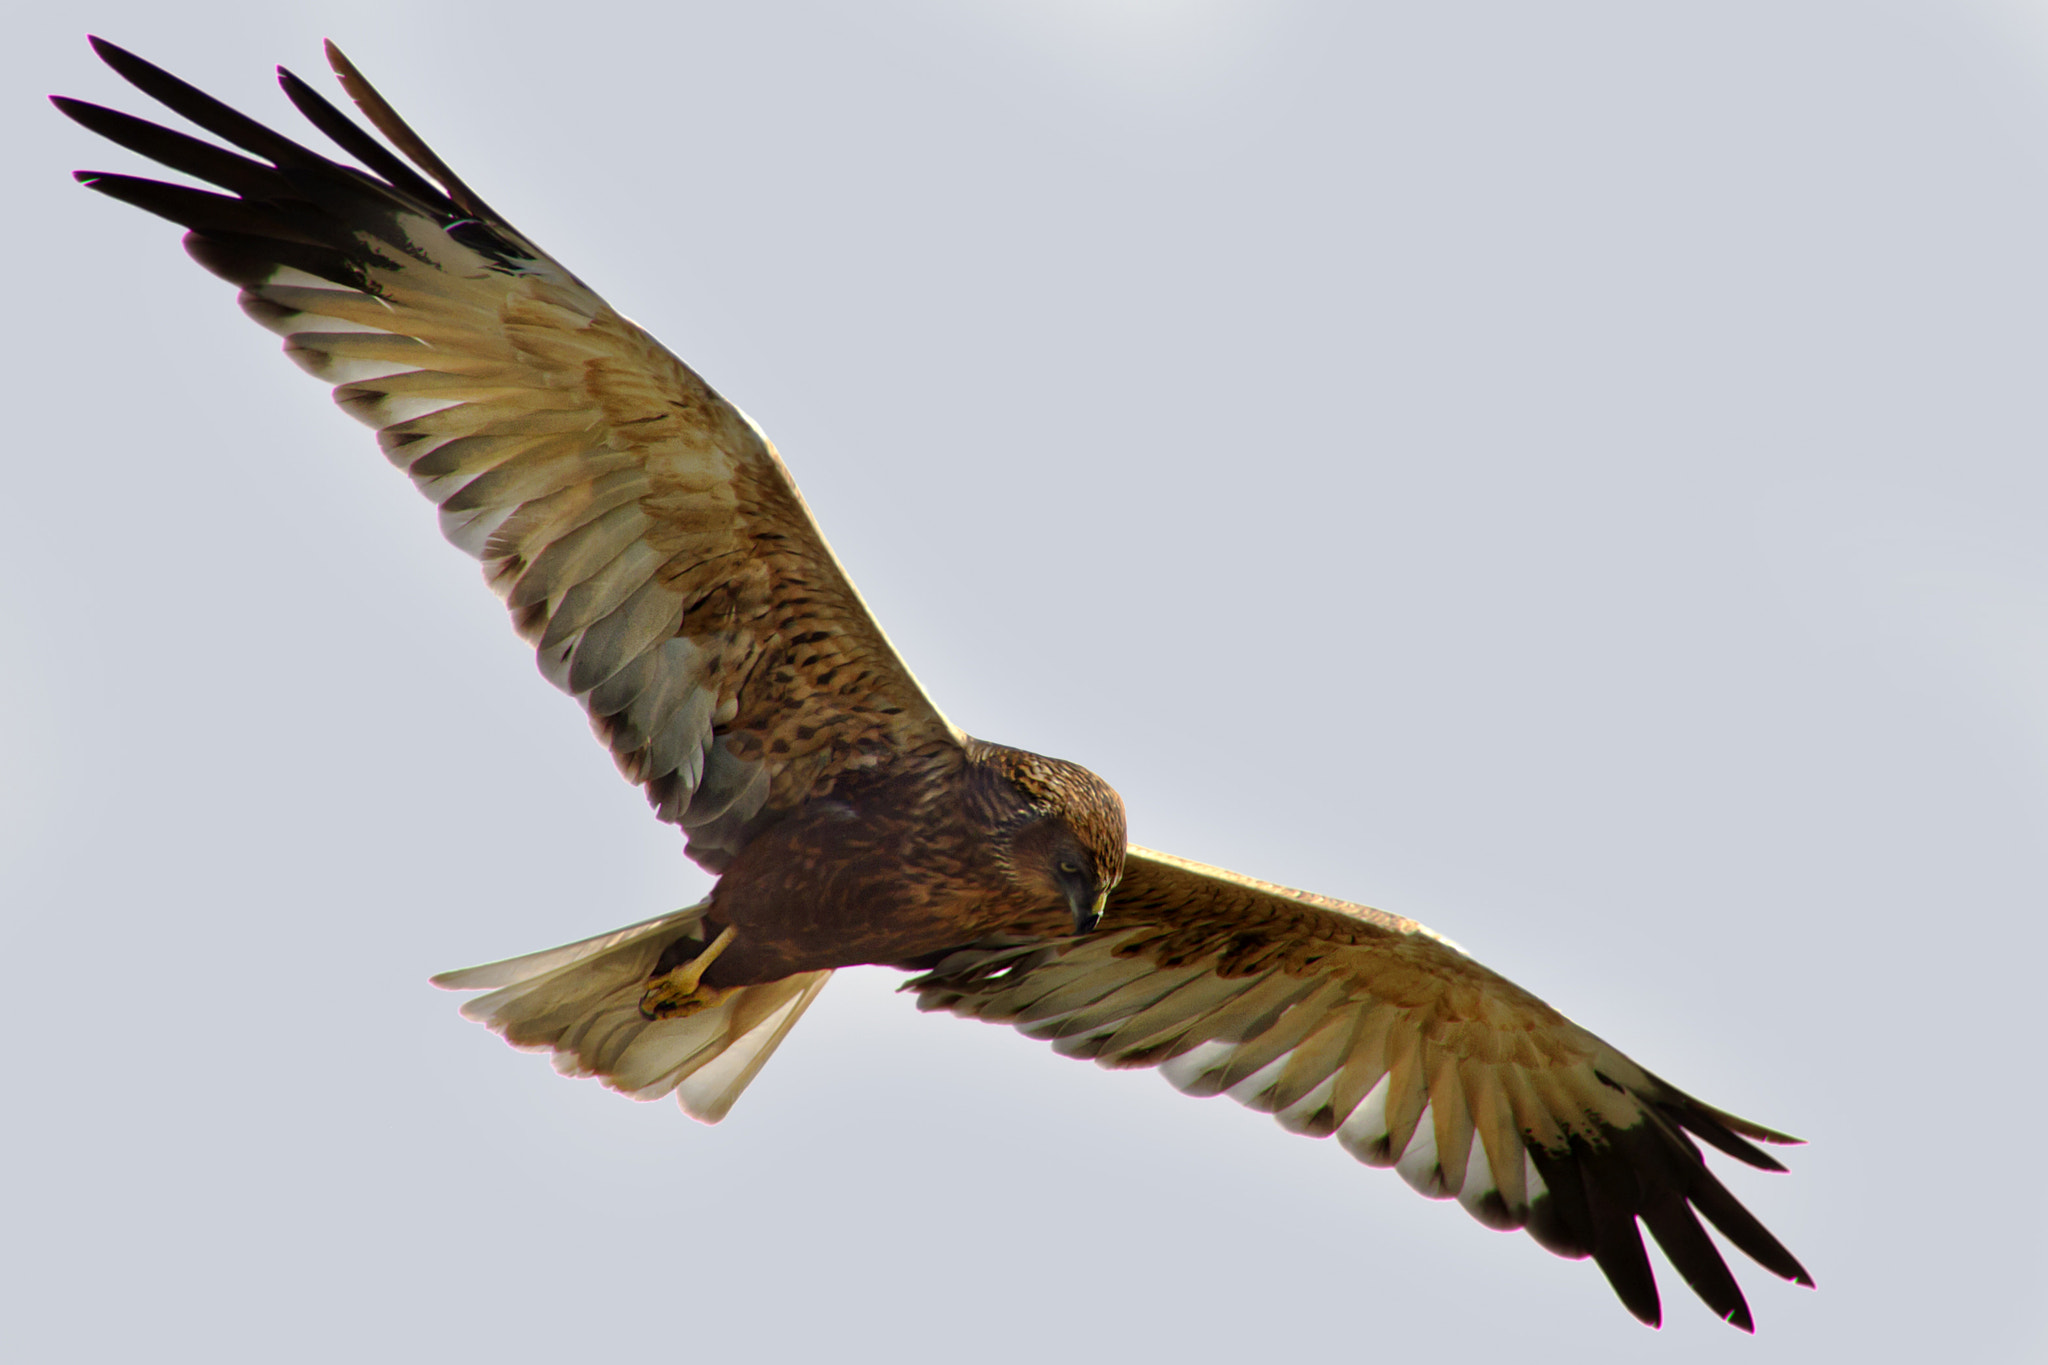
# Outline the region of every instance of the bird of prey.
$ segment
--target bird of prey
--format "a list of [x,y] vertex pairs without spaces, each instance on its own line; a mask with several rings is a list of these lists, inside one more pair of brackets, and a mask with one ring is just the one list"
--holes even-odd
[[283,93],[354,165],[312,151],[113,45],[93,43],[121,77],[235,150],[79,100],[55,101],[78,124],[218,191],[98,171],[78,174],[88,187],[184,225],[190,255],[239,288],[242,309],[276,334],[437,506],[446,537],[477,558],[550,681],[579,700],[618,765],[718,881],[704,902],[585,942],[436,978],[445,987],[487,991],[464,1008],[518,1047],[550,1051],[558,1068],[644,1099],[673,1094],[694,1118],[720,1120],[837,967],[880,963],[911,971],[918,1006],[998,1022],[1108,1067],[1157,1067],[1183,1092],[1230,1095],[1294,1132],[1327,1138],[1497,1229],[1524,1228],[1556,1254],[1595,1260],[1629,1312],[1655,1326],[1661,1307],[1640,1226],[1717,1316],[1751,1331],[1745,1298],[1700,1218],[1775,1275],[1810,1286],[1806,1270],[1708,1170],[1700,1143],[1766,1171],[1784,1169],[1755,1144],[1796,1140],[1697,1101],[1416,922],[1128,845],[1121,798],[1086,768],[967,737],[923,693],[834,557],[773,445],[734,405],[494,211],[441,161],[331,43],[326,52],[343,88],[385,143],[282,69]]

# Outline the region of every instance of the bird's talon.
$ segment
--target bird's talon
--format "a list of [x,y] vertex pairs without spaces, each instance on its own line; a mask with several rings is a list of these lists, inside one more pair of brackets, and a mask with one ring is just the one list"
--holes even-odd
[[639,1004],[639,1012],[646,1019],[659,1020],[689,1017],[715,1005],[730,993],[730,989],[701,985],[701,977],[732,941],[736,930],[728,925],[711,943],[693,959],[651,980],[643,991]]
[[680,974],[680,968],[650,985],[641,996],[639,1010],[643,1017],[650,1020],[659,1020],[689,1017],[715,1005],[729,992],[721,988],[702,986],[684,989],[674,978]]

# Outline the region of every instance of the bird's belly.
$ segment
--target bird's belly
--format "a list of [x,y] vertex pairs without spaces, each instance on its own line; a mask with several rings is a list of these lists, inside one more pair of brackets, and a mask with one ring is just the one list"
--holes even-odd
[[884,888],[872,888],[869,895],[827,901],[790,898],[764,903],[735,898],[729,907],[714,901],[714,915],[737,928],[736,939],[704,979],[714,985],[756,984],[807,970],[906,961],[972,940],[986,930],[972,905],[957,912],[950,907],[908,902]]
[[807,970],[910,960],[970,941],[1031,908],[1012,904],[1015,895],[974,852],[974,845],[883,821],[830,812],[765,832],[745,848],[714,888],[710,921],[735,927],[736,936],[703,980],[717,986],[756,984]]

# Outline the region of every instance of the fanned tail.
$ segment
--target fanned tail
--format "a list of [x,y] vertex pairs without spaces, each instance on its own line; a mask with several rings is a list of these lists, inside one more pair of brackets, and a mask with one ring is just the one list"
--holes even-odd
[[652,1100],[675,1091],[682,1110],[702,1122],[715,1123],[723,1117],[831,976],[830,970],[802,973],[770,983],[735,989],[711,1007],[687,1017],[649,1021],[639,1010],[642,994],[662,952],[680,937],[702,938],[708,901],[610,933],[530,955],[435,976],[432,983],[447,989],[491,991],[463,1005],[462,1014],[489,1026],[517,1048],[552,1051],[556,1070],[571,1076],[592,1076],[635,1099]]

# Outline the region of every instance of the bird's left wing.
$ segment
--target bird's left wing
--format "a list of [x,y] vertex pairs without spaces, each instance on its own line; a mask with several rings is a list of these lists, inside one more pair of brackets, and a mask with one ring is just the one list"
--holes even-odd
[[1795,1141],[1705,1105],[1658,1078],[1545,1004],[1410,920],[1132,847],[1098,933],[1075,939],[1049,920],[1044,933],[987,941],[954,953],[908,984],[921,1006],[1012,1025],[1063,1053],[1113,1067],[1158,1066],[1175,1086],[1196,1096],[1226,1093],[1304,1135],[1334,1136],[1362,1162],[1395,1166],[1412,1187],[1434,1198],[1454,1197],[1489,1227],[1526,1229],[1560,1255],[1595,1258],[1626,1307],[1646,1323],[1660,1320],[1659,1296],[1636,1222],[1640,1218],[1690,1285],[1719,1316],[1748,1330],[1750,1309],[1698,1216],[1778,1276],[1811,1284],[1800,1264],[1709,1172],[1694,1137],[1761,1169],[1784,1169],[1748,1140]]
[[285,93],[308,120],[361,165],[338,163],[260,124],[120,48],[95,38],[97,52],[130,83],[239,150],[232,151],[100,106],[58,98],[62,112],[107,138],[226,193],[95,171],[79,174],[90,187],[187,226],[187,249],[205,266],[241,287],[244,310],[280,335],[301,367],[334,385],[338,404],[377,430],[382,448],[439,507],[445,535],[480,560],[549,679],[581,702],[625,775],[644,786],[659,816],[686,829],[691,855],[716,871],[764,824],[852,772],[910,753],[948,763],[963,742],[894,652],[830,550],[772,446],[738,409],[492,210],[435,155],[331,44],[327,52],[346,91],[407,163],[297,79],[280,71]]

